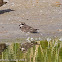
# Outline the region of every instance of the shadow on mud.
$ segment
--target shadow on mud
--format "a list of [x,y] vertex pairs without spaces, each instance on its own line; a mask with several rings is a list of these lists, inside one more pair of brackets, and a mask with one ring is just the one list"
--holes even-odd
[[6,9],[4,10],[0,10],[0,14],[3,14],[7,12],[13,11],[15,11],[10,9]]

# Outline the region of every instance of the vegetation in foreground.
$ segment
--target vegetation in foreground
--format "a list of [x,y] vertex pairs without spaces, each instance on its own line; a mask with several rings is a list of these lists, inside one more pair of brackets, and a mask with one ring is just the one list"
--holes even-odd
[[[22,46],[21,43],[12,43],[10,45],[7,46],[7,48],[2,52],[2,54],[0,55],[0,60],[1,62],[61,62],[62,61],[62,41],[58,40],[58,39],[53,39],[51,40],[52,39],[42,40],[42,41],[36,41],[37,42],[37,44],[33,44],[33,46],[31,46],[32,44],[30,44],[29,48],[27,48],[28,45],[27,46],[25,46],[27,48],[27,50],[24,49],[22,48],[22,49],[19,48]],[[30,46],[31,46],[31,47]]]

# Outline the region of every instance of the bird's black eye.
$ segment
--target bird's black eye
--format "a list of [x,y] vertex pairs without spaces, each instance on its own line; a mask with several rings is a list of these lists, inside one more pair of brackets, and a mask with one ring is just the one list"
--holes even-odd
[[24,25],[23,23],[22,25]]

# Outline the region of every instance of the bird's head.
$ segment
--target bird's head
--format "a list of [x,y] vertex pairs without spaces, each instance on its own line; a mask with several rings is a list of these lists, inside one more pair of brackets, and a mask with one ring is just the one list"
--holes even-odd
[[25,25],[27,25],[23,22],[22,22],[19,24],[20,28]]

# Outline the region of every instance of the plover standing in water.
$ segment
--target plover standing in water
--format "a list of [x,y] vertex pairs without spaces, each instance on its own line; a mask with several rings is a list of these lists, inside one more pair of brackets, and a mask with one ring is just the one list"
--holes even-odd
[[32,27],[27,25],[23,22],[21,22],[19,26],[20,26],[21,31],[25,32],[28,33],[26,32],[33,33],[37,33],[37,30],[39,29],[35,29]]
[[8,2],[4,2],[4,0],[0,0],[0,7],[5,4]]

